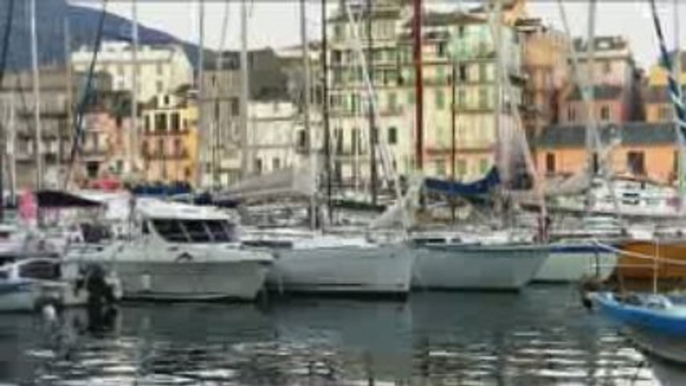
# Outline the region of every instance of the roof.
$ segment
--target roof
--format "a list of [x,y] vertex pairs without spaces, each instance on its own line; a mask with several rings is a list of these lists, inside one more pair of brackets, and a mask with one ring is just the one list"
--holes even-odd
[[[487,22],[485,18],[478,14],[459,10],[452,12],[441,12],[433,11],[425,13],[422,18],[422,26],[446,26],[466,24],[483,24]],[[411,19],[404,23],[404,28],[411,28],[413,22]]]
[[[597,86],[594,86],[593,93],[593,100],[615,100],[621,97],[623,89],[621,86],[609,85],[601,85]],[[575,87],[573,91],[567,96],[567,101],[578,101],[582,99],[580,89],[579,87]]]
[[[620,36],[598,36],[594,38],[595,47],[595,51],[601,51],[622,50],[627,49],[629,45],[628,41],[624,37]],[[588,41],[586,41],[581,38],[576,38],[573,43],[576,51],[586,51],[588,48]]]
[[[373,8],[371,14],[373,19],[396,19],[400,18],[401,14],[401,8]],[[348,17],[345,12],[338,12],[328,20],[331,22],[348,22]],[[369,14],[367,7],[360,6],[358,9],[351,10],[362,19],[366,19]]]
[[[616,124],[604,125],[600,130],[602,143],[608,143],[612,137],[616,136],[621,137],[621,144],[625,146],[667,145],[676,143],[674,124],[670,122],[664,123],[631,122],[618,125]],[[544,148],[581,148],[585,147],[586,131],[584,125],[553,125],[545,128],[536,141],[537,146]]]

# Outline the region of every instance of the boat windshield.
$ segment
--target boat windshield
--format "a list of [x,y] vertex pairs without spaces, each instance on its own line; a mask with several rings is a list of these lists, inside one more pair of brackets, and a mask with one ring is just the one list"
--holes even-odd
[[60,279],[60,268],[58,263],[44,260],[38,260],[36,261],[30,261],[23,263],[19,266],[19,277],[24,278],[31,279],[54,280]]
[[152,224],[158,234],[167,241],[171,242],[186,243],[215,243],[236,241],[235,234],[235,230],[233,225],[224,220],[190,220],[168,219],[153,219]]

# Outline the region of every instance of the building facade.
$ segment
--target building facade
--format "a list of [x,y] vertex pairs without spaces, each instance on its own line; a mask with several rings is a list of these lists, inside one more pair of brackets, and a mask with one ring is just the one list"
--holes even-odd
[[[673,124],[667,123],[626,122],[621,124],[604,125],[601,129],[602,142],[611,149],[608,165],[613,174],[646,177],[664,183],[672,183],[676,175],[676,138]],[[538,142],[537,165],[541,176],[563,175],[570,176],[581,171],[586,165],[588,154],[586,150],[584,125],[553,125],[545,129]]]
[[[69,73],[65,67],[48,66],[39,69],[40,79],[39,103],[40,107],[40,128],[41,138],[43,187],[56,187],[61,185],[71,160],[70,156],[75,132],[74,126],[73,107],[82,96],[85,89],[86,78],[84,73]],[[31,189],[37,187],[37,135],[34,112],[35,101],[33,95],[33,77],[31,71],[6,73],[0,95],[0,103],[5,114],[7,131],[5,137],[7,148],[6,164],[12,164],[15,174],[11,179],[16,182],[16,189]],[[96,73],[92,85],[92,98],[89,104],[85,105],[86,111],[92,107],[92,102],[98,99],[102,93],[109,93],[112,81],[107,74]],[[14,120],[8,120],[13,115]]]
[[[669,122],[674,120],[674,108],[669,95],[667,81],[667,74],[663,67],[659,64],[652,64],[648,70],[647,83],[645,86],[644,97],[646,121],[651,122]],[[686,53],[682,53],[679,67],[680,71],[678,79],[682,89],[682,97],[686,88]],[[674,58],[674,53],[671,58]]]
[[[370,140],[373,131],[388,147],[392,162],[400,175],[408,175],[414,170],[416,160],[415,89],[412,41],[412,11],[405,1],[374,2],[371,11],[364,6],[354,11],[357,20],[357,30],[342,9],[331,19],[329,33],[331,37],[329,47],[331,116],[330,121],[334,139],[334,170],[339,171],[340,183],[348,186],[368,181],[370,177]],[[486,173],[492,164],[496,136],[495,123],[496,67],[495,50],[487,15],[482,12],[426,12],[423,18],[422,55],[424,154],[424,174],[447,177],[452,171],[452,118],[456,127],[455,142],[457,155],[455,169],[457,178],[467,180],[476,179]],[[504,101],[500,121],[505,126],[514,126],[513,111],[520,105],[523,80],[521,69],[521,48],[514,28],[502,24],[501,33],[506,72],[513,87],[511,91],[500,87]],[[374,131],[370,130],[368,99],[360,51],[355,49],[361,45],[365,56],[365,61],[374,90],[378,115]],[[372,28],[370,40],[367,29],[368,23]],[[456,107],[453,115],[453,101]]]
[[[95,71],[108,73],[112,80],[113,91],[133,90],[134,67],[137,68],[137,75],[138,87],[136,93],[136,97],[139,102],[147,102],[157,94],[170,93],[185,85],[192,85],[194,77],[193,68],[181,45],[140,45],[137,52],[136,65],[134,66],[132,51],[133,47],[131,43],[118,41],[105,41],[101,44]],[[93,55],[92,47],[83,46],[71,53],[71,63],[76,72],[88,72]]]
[[198,111],[195,101],[187,95],[169,94],[158,94],[145,107],[142,113],[143,123],[143,132],[140,151],[143,165],[143,179],[149,183],[171,183],[184,182],[193,186],[197,185],[196,180],[197,154],[197,129]]

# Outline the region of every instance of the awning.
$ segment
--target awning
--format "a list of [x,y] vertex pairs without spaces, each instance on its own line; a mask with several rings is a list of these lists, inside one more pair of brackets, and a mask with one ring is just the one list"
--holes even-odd
[[34,192],[38,208],[94,208],[103,206],[102,203],[65,192],[57,190],[42,190]]

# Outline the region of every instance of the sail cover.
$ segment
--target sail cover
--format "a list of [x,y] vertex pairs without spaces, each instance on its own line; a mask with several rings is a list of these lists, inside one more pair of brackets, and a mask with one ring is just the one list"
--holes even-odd
[[426,178],[424,182],[424,187],[427,192],[449,196],[458,197],[467,197],[482,196],[491,193],[494,188],[500,184],[500,175],[497,168],[493,167],[484,178],[470,183],[455,182],[432,178]]
[[246,179],[224,190],[218,196],[219,199],[229,198],[234,199],[261,199],[270,197],[283,196],[308,197],[316,193],[316,189],[315,182],[308,166],[297,168],[293,167],[281,169],[275,172]]

